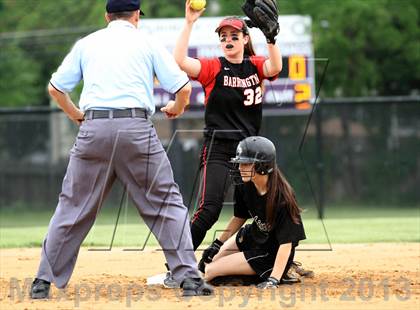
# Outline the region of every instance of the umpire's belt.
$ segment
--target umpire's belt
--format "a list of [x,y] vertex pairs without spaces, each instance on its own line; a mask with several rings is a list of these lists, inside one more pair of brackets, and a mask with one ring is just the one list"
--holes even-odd
[[110,118],[108,119],[117,118],[143,118],[147,119],[148,118],[146,110],[141,108],[128,108],[130,109],[126,109],[118,110],[120,109],[108,110],[87,110],[85,114],[85,119],[99,119]]

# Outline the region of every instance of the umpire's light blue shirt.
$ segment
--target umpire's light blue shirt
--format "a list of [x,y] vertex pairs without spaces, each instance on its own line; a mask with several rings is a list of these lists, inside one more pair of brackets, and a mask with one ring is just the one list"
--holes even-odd
[[164,47],[127,21],[117,20],[109,23],[107,28],[97,31],[77,41],[71,51],[65,58],[57,71],[52,76],[50,83],[57,89],[66,93],[71,92],[83,78],[84,84],[78,107],[83,111],[90,109],[109,109],[146,108],[151,116],[155,111],[155,105],[153,101],[153,87],[155,74],[164,90],[174,94],[188,82],[188,76],[179,69],[172,56]]

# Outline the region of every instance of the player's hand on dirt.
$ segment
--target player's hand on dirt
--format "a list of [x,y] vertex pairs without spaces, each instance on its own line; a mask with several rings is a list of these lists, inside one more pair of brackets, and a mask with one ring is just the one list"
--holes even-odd
[[201,15],[202,15],[205,10],[205,8],[199,11],[193,10],[190,6],[190,0],[188,0],[186,1],[185,10],[185,18],[188,23],[192,23],[196,22]]
[[266,289],[277,288],[279,283],[279,282],[276,278],[272,277],[269,277],[266,281],[262,282],[257,285],[257,288],[262,289]]
[[163,106],[160,110],[164,113],[165,113],[166,117],[169,119],[177,118],[178,117],[184,113],[184,107],[182,107],[176,104],[176,102],[172,100],[170,100],[164,108]]
[[211,262],[216,254],[220,251],[220,249],[223,244],[224,243],[217,239],[215,239],[211,245],[205,250],[204,251],[201,259],[199,263],[198,268],[200,271],[204,273],[205,265]]
[[80,126],[81,124],[84,120],[84,114],[80,109],[76,109],[74,113],[70,115],[69,114],[69,118],[77,125]]
[[215,255],[219,252],[221,247],[223,244],[224,243],[217,239],[215,239],[211,245],[205,250],[204,251],[202,257],[206,263],[210,263],[213,259]]

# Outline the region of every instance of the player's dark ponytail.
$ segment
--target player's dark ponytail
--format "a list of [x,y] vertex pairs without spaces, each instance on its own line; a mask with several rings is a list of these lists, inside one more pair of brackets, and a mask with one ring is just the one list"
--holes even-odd
[[[249,56],[247,57],[255,56],[256,54],[253,45],[251,37],[249,33],[248,34],[249,39],[248,42],[244,47],[244,56]],[[265,86],[263,82],[261,81],[260,85],[263,95],[265,91]]]
[[248,36],[249,38],[247,43],[244,48],[244,55],[250,56],[254,56],[256,55],[253,45],[252,40],[250,35],[248,33]]
[[[249,39],[248,40],[247,44],[245,44],[244,49],[244,56],[250,57],[256,55],[253,45],[251,37],[248,30],[247,29],[247,34]],[[261,81],[260,85],[261,87],[262,93],[266,92],[265,91],[265,86],[263,82]]]
[[278,202],[284,200],[286,208],[292,219],[293,223],[300,224],[300,218],[299,216],[302,210],[298,206],[293,189],[279,169],[276,166],[274,170],[269,176],[267,187],[267,195],[266,216],[268,224],[272,227],[275,220],[276,212],[276,208],[280,207]]

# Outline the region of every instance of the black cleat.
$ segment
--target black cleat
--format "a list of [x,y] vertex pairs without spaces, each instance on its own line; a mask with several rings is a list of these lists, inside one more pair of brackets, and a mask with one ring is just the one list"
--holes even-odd
[[294,284],[299,283],[301,282],[299,278],[290,276],[288,275],[286,275],[282,277],[280,281],[280,284],[285,284],[290,285]]
[[163,286],[166,288],[171,289],[179,288],[180,286],[178,282],[174,279],[172,274],[171,271],[167,271],[166,276],[163,282]]
[[181,286],[183,290],[183,295],[184,297],[189,296],[205,296],[214,294],[214,290],[212,286],[206,283],[203,279],[199,278],[187,278],[182,282]]
[[50,284],[50,282],[41,279],[35,278],[31,286],[30,297],[32,299],[45,299],[49,298]]
[[304,269],[302,266],[302,263],[295,261],[293,261],[290,268],[290,271],[296,273],[298,276],[308,278],[314,278],[314,272],[311,270]]
[[166,288],[171,289],[179,288],[180,286],[178,282],[174,279],[171,271],[169,267],[168,263],[165,263],[165,268],[166,266],[167,272],[165,278],[163,282],[163,286]]

